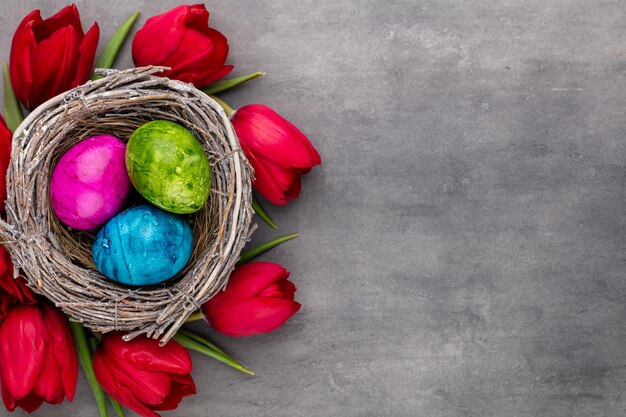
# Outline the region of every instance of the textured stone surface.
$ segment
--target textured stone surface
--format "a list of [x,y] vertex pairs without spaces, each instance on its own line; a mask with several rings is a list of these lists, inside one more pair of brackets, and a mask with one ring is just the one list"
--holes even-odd
[[[235,76],[262,69],[269,75],[223,97],[236,107],[253,101],[269,104],[301,128],[319,149],[324,163],[305,178],[302,197],[282,208],[269,208],[281,227],[277,232],[261,225],[255,242],[298,230],[303,235],[263,258],[281,263],[291,271],[303,309],[286,327],[270,335],[239,340],[216,336],[200,325],[196,326],[258,373],[250,378],[194,354],[198,395],[183,402],[183,408],[166,416],[219,416],[542,417],[622,416],[626,414],[625,230],[626,182],[626,3],[618,0],[480,0],[348,1],[324,0],[295,3],[287,0],[207,2],[214,25],[229,37]],[[144,10],[144,17],[167,9],[179,2],[113,0],[105,2],[76,1],[86,24],[98,19],[105,39],[134,10]],[[0,51],[7,60],[12,30],[29,10],[41,4],[48,13],[66,2],[5,1],[0,16]],[[39,416],[98,415],[83,379],[74,404],[44,408]],[[129,48],[125,48],[118,67],[130,66]]]

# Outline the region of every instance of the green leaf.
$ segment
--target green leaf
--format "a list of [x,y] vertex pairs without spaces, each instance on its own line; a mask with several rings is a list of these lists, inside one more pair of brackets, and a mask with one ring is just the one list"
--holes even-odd
[[4,80],[4,96],[5,118],[8,126],[11,131],[14,132],[24,119],[20,104],[15,95],[11,84],[8,67],[6,63],[3,64]]
[[97,380],[93,369],[92,352],[88,344],[85,329],[81,323],[70,321],[70,328],[74,337],[78,358],[82,369],[90,386],[101,417],[108,417],[105,394]]
[[266,72],[255,72],[250,74],[234,78],[233,79],[223,80],[210,84],[202,89],[202,91],[209,95],[210,95],[222,92],[240,85],[256,78],[266,75]]
[[252,207],[257,215],[262,219],[271,227],[275,229],[277,229],[277,225],[269,215],[268,215],[263,207],[256,197],[257,196],[253,196],[252,201]]
[[245,264],[256,257],[273,248],[285,242],[295,238],[300,235],[297,233],[284,236],[263,244],[245,252],[241,255],[240,259],[237,263],[237,265]]
[[[130,31],[140,14],[140,12],[136,12],[127,19],[114,34],[107,44],[94,65],[95,68],[111,68],[118,54],[120,49],[128,35]],[[102,78],[100,75],[94,73],[91,78],[94,80]]]
[[[227,355],[220,351],[215,350],[208,345],[211,343],[197,335],[193,338],[189,337],[186,333],[191,333],[186,331],[182,332],[179,332],[172,338],[186,348],[193,350],[215,359],[240,371],[249,375],[254,375],[254,373]],[[199,338],[205,342],[201,342],[197,340]]]
[[222,354],[231,359],[232,359],[232,357],[224,352],[224,351],[217,346],[206,339],[190,331],[184,329],[180,329],[179,332],[188,337],[195,340],[200,343],[204,344],[208,347]]

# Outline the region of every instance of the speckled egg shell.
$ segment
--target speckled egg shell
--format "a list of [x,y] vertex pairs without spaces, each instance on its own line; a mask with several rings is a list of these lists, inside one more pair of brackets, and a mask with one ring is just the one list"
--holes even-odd
[[161,283],[173,277],[185,267],[192,253],[193,240],[191,228],[184,217],[166,212],[150,205],[141,205],[129,209],[112,218],[99,232],[92,247],[93,260],[98,270],[111,280],[130,286],[145,286]]
[[113,136],[105,135],[91,137],[80,142],[68,150],[59,160],[52,173],[50,187],[50,200],[52,209],[61,222],[73,228],[81,230],[89,230],[100,226],[118,213],[122,208],[131,188],[125,164],[125,155],[126,145],[119,139]]
[[145,124],[138,128],[131,136],[127,145],[126,162],[129,176],[133,185],[146,200],[159,207],[170,212],[183,214],[192,213],[203,207],[209,194],[211,183],[211,172],[208,159],[201,145],[191,132],[182,126],[172,122],[163,120],[157,120]]

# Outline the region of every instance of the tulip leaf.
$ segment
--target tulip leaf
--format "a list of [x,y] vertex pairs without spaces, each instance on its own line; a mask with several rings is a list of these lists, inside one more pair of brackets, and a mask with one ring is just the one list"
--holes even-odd
[[241,265],[246,263],[267,251],[285,242],[295,238],[300,235],[297,233],[284,236],[263,244],[256,247],[245,252],[241,255],[240,259],[237,263],[237,265]]
[[69,323],[74,339],[78,357],[81,367],[91,388],[95,400],[101,417],[108,417],[108,412],[106,402],[105,394],[98,382],[93,369],[92,352],[88,343],[85,329],[81,323],[75,322],[70,320]]
[[7,124],[12,133],[14,132],[24,119],[20,104],[15,95],[11,84],[8,67],[6,63],[3,64],[4,80],[3,87],[4,85],[4,97],[5,117]]
[[219,347],[212,343],[208,340],[190,331],[184,329],[180,329],[179,332],[188,337],[195,340],[200,343],[204,344],[208,347],[224,355],[228,358],[233,359],[221,349]]
[[[193,350],[215,359],[240,371],[249,375],[254,375],[254,373],[221,351],[210,348],[211,343],[197,335],[194,335],[194,338],[188,336],[188,331],[179,332],[172,338],[177,342],[187,349]],[[202,341],[198,341],[199,337]]]
[[202,311],[198,311],[189,316],[185,322],[190,323],[188,322],[198,321],[204,319],[204,315],[203,315]]
[[240,85],[256,78],[266,75],[266,72],[255,72],[250,74],[234,78],[233,79],[223,80],[210,84],[202,89],[202,91],[209,95],[210,95],[222,92]]
[[[111,68],[116,59],[120,49],[127,37],[129,33],[140,14],[140,12],[136,12],[127,19],[120,27],[111,38],[98,58],[94,66],[96,68],[103,68],[107,69]],[[95,73],[91,76],[92,81],[103,77]]]
[[257,215],[262,219],[271,227],[275,229],[277,229],[277,225],[273,220],[267,213],[261,204],[255,196],[253,196],[252,201],[252,207]]

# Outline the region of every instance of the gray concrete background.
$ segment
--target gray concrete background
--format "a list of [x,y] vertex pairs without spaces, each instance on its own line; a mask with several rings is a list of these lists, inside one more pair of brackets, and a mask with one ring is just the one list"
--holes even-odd
[[[626,326],[625,322],[626,204],[626,3],[622,1],[527,0],[311,1],[208,2],[213,24],[229,37],[235,76],[262,69],[269,75],[223,97],[235,106],[258,101],[272,106],[300,127],[320,150],[324,163],[305,179],[302,197],[285,207],[269,209],[281,226],[277,232],[261,225],[256,242],[297,230],[303,236],[263,257],[288,267],[304,309],[282,329],[270,335],[236,340],[215,335],[204,326],[196,326],[257,372],[257,377],[246,377],[207,358],[194,355],[198,396],[186,399],[171,416],[399,416],[457,417],[624,416],[626,412]],[[115,0],[98,2],[76,1],[86,26],[98,20],[105,41],[128,15],[140,9],[146,17],[166,10],[180,2]],[[7,60],[13,31],[23,16],[37,6],[48,16],[67,2],[59,1],[4,1],[0,21],[0,58]],[[38,416],[98,415],[83,379],[74,404],[42,408]],[[117,68],[131,66],[129,48],[124,48]]]

